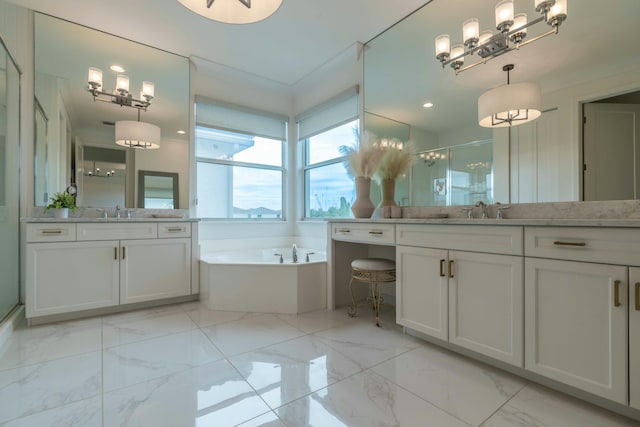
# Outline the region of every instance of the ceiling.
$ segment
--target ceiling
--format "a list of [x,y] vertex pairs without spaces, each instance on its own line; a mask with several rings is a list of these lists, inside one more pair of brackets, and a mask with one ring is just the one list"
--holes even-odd
[[6,0],[14,4],[55,16],[184,56],[198,58],[286,85],[291,86],[357,42],[365,42],[430,0],[285,0],[275,14],[263,21],[253,24],[237,25],[215,22],[195,14],[184,7],[176,0]]

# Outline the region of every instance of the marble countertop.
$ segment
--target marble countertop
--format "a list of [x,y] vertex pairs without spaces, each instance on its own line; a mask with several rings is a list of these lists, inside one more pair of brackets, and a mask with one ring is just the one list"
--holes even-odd
[[37,218],[21,218],[21,222],[26,223],[124,223],[147,222],[197,222],[198,218],[169,218],[165,217],[161,218],[147,217],[119,218],[103,218],[87,217],[65,218],[43,217]]
[[475,225],[498,226],[535,226],[590,227],[611,227],[634,228],[640,228],[640,219],[608,219],[604,218],[582,219],[546,219],[538,218],[534,219],[528,218],[492,219],[443,218],[397,218],[341,219],[335,218],[327,221],[331,223],[392,224],[413,224],[452,225]]

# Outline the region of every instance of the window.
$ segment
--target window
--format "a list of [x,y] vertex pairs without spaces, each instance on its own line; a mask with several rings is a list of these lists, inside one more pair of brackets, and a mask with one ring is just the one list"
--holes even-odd
[[340,149],[343,146],[353,146],[358,143],[359,128],[357,88],[296,118],[298,124],[299,136],[304,151],[305,213],[305,218],[348,217],[353,217],[350,208],[355,198],[355,185],[344,164],[345,158]]
[[283,219],[284,157],[287,118],[196,98],[196,123],[197,209],[198,217],[205,218],[244,219]]

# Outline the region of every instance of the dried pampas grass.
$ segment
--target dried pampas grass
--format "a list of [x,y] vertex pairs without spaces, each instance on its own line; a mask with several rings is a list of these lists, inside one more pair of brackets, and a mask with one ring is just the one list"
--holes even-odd
[[343,146],[339,147],[339,152],[347,157],[346,166],[350,174],[354,177],[361,176],[367,178],[372,178],[378,169],[386,152],[378,145],[374,136],[366,132],[359,145],[355,144],[352,146]]
[[404,175],[414,163],[416,158],[416,149],[414,144],[410,141],[403,143],[398,140],[390,140],[388,147],[383,149],[384,153],[382,160],[378,169],[374,175],[376,182],[380,183],[384,180],[389,179],[396,180]]

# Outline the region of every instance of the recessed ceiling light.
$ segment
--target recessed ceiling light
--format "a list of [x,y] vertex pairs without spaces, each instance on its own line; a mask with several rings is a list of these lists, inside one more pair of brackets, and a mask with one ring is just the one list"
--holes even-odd
[[111,68],[110,69],[115,72],[121,73],[125,71],[126,70],[122,67],[118,65],[113,65],[109,67]]
[[181,134],[185,134],[187,133],[183,130],[178,130],[177,133],[183,135]]
[[435,105],[431,102],[425,102],[427,103],[423,104],[423,107],[426,108],[430,108],[434,106]]

